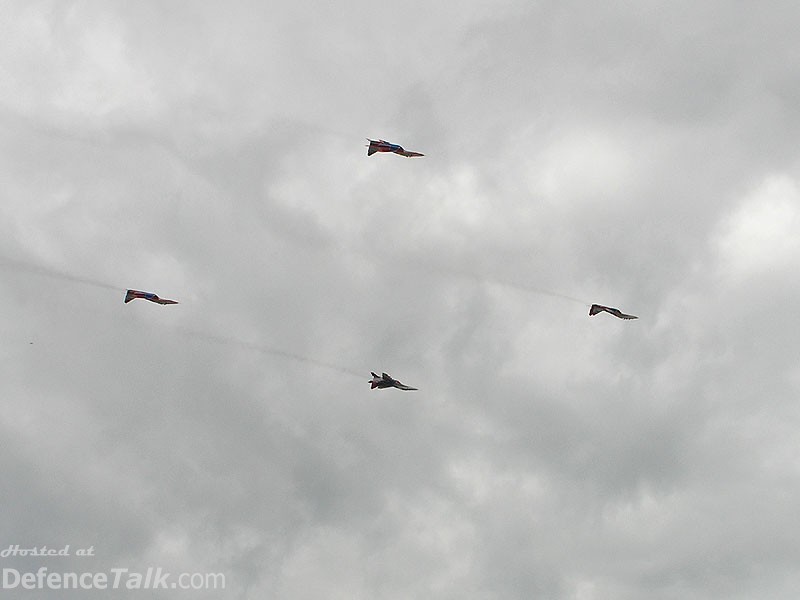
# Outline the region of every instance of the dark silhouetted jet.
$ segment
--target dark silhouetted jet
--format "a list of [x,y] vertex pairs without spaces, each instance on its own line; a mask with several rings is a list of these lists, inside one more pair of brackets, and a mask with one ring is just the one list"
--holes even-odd
[[597,304],[592,304],[589,311],[589,316],[595,315],[601,312],[607,312],[618,318],[628,320],[635,319],[639,318],[636,316],[623,313],[618,309],[605,306]]
[[375,372],[371,372],[373,379],[369,381],[371,384],[371,389],[380,388],[378,389],[383,389],[391,387],[406,391],[417,391],[417,388],[409,387],[394,379],[386,373],[382,373],[379,377]]

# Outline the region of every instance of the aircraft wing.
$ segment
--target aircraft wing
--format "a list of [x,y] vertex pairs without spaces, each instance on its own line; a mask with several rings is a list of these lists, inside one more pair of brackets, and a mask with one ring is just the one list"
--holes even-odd
[[424,154],[405,150],[402,150],[397,152],[397,153],[407,157],[419,157],[424,156]]
[[392,144],[389,143],[383,140],[374,140],[367,138],[368,143],[369,142],[367,155],[370,156],[376,153],[381,152],[386,152],[392,150]]
[[152,300],[153,297],[158,297],[154,294],[138,290],[128,289],[125,296],[124,303],[128,303],[135,299],[139,299]]

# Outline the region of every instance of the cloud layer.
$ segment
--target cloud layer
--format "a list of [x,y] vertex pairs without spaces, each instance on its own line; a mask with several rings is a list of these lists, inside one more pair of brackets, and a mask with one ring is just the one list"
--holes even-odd
[[[254,2],[8,2],[0,20],[0,173],[2,412],[1,546],[95,547],[96,556],[0,558],[4,569],[98,572],[118,567],[226,574],[226,589],[177,592],[180,598],[544,598],[582,600],[795,598],[800,581],[798,445],[800,366],[797,356],[798,178],[798,7],[774,1],[756,9],[725,4],[509,2],[468,2],[456,9],[423,2],[277,5]],[[420,392],[369,391],[369,371],[388,371]],[[389,139],[427,156],[366,155],[366,137]],[[179,300],[177,307],[121,301],[128,286]],[[594,301],[640,315],[632,323],[586,312]],[[83,597],[45,588],[25,597]]]

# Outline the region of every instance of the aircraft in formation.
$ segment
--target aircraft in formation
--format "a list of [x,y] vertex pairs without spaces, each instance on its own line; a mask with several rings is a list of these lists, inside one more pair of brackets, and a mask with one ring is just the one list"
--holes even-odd
[[373,140],[366,138],[369,142],[367,155],[370,156],[379,152],[389,152],[398,154],[407,157],[419,157],[424,156],[424,154],[405,150],[402,146],[388,142],[384,140]]
[[[380,152],[389,152],[408,157],[414,157],[425,156],[421,153],[408,151],[401,146],[382,140],[372,140],[368,138],[369,143],[367,156]],[[408,386],[393,378],[385,372],[379,376],[375,372],[371,372],[372,378],[369,382],[372,389],[396,388],[405,391],[416,391],[419,389]],[[176,300],[163,299],[154,293],[131,289],[127,289],[123,303],[128,303],[135,299],[141,299],[162,305],[179,304]],[[623,313],[620,309],[597,304],[592,304],[589,310],[589,316],[593,316],[602,312],[606,312],[620,319],[627,320],[637,319],[637,316]]]
[[639,317],[623,313],[617,308],[609,307],[597,304],[592,304],[589,311],[589,316],[593,316],[601,312],[607,312],[618,318],[622,319],[627,320],[637,319]]
[[403,384],[386,373],[385,372],[378,376],[375,372],[371,372],[373,379],[369,380],[372,389],[378,388],[379,389],[383,389],[391,387],[406,391],[417,391],[418,389]]
[[128,303],[135,299],[142,299],[163,305],[170,304],[178,304],[177,301],[167,299],[163,299],[153,293],[136,290],[128,289],[123,303]]

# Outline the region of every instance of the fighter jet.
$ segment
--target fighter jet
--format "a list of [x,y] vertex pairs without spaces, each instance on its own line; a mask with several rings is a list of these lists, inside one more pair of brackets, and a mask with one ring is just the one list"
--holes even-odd
[[618,318],[628,320],[635,319],[639,318],[636,316],[622,313],[619,309],[605,306],[597,304],[592,304],[589,311],[589,316],[595,315],[601,312],[607,312]]
[[124,304],[138,298],[147,300],[156,303],[164,305],[169,304],[178,304],[177,301],[167,299],[163,299],[153,293],[129,289],[128,289],[125,297]]
[[378,376],[375,372],[371,372],[373,379],[368,382],[371,383],[371,389],[380,388],[378,389],[383,389],[391,387],[406,391],[417,391],[417,388],[409,387],[394,379],[385,372]]
[[409,157],[417,157],[424,156],[424,154],[405,150],[402,146],[388,142],[384,140],[373,140],[366,138],[369,142],[367,155],[370,156],[378,152],[390,152]]

